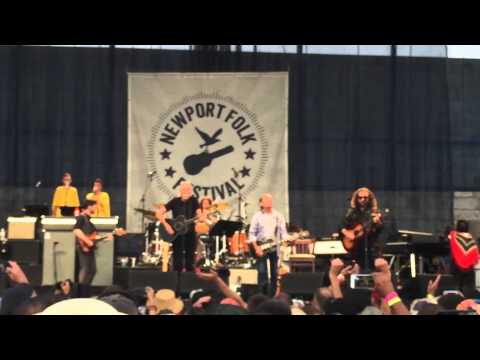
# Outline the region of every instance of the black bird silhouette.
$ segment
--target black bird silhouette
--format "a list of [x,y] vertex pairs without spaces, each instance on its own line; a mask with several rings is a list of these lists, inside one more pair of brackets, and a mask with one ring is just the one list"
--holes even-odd
[[221,129],[217,130],[213,136],[211,136],[197,128],[196,126],[195,128],[196,130],[205,143],[201,145],[200,144],[200,148],[206,147],[214,144],[220,141],[218,138],[222,133],[223,131],[223,129]]

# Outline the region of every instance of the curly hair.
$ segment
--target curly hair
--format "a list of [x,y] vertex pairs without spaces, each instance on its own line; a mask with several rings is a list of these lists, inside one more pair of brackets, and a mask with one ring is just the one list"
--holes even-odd
[[351,198],[351,208],[355,208],[357,207],[357,203],[358,193],[361,191],[367,191],[369,195],[368,194],[369,199],[368,203],[372,210],[374,212],[378,211],[379,208],[377,199],[376,198],[374,193],[369,189],[365,187],[363,187],[354,191]]

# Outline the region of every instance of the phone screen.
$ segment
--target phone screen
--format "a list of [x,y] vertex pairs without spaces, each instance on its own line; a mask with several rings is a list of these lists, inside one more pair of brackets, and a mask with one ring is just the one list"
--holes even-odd
[[370,290],[374,288],[374,280],[372,275],[370,274],[352,274],[350,278],[350,287],[353,289],[368,289]]

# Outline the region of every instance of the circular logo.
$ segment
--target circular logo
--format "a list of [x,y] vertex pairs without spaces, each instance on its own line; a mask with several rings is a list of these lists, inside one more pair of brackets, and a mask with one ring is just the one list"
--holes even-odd
[[199,198],[207,196],[215,200],[229,201],[241,195],[246,196],[256,188],[259,181],[264,175],[264,170],[268,160],[268,142],[263,128],[259,123],[256,115],[244,105],[229,97],[224,97],[218,94],[210,94],[198,93],[175,104],[159,116],[159,119],[152,129],[152,134],[148,148],[148,162],[152,171],[156,172],[155,178],[158,188],[169,197],[177,196],[177,191],[181,182],[186,180],[192,183],[195,196]]

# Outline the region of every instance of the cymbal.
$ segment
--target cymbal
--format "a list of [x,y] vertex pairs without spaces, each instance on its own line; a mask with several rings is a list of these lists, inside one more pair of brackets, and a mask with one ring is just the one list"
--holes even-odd
[[218,204],[213,204],[210,209],[212,209],[218,211],[224,211],[230,209],[230,205],[227,203],[216,203]]

